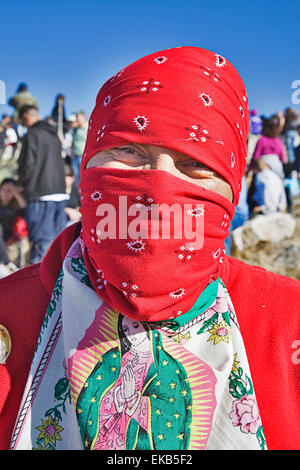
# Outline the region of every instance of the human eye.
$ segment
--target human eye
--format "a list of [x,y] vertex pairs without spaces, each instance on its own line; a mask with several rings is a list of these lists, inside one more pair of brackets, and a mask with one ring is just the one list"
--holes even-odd
[[143,165],[146,163],[147,159],[146,155],[144,154],[142,150],[133,146],[123,146],[125,147],[121,147],[114,149],[113,150],[113,156],[115,160],[125,163],[132,166],[138,166]]
[[194,160],[190,160],[184,163],[186,164],[184,165],[189,166],[195,168],[201,168],[208,169],[208,167],[201,162],[193,159]]
[[122,152],[124,152],[124,153],[132,155],[137,154],[137,150],[134,148],[129,146],[127,147],[121,147],[115,150]]
[[194,159],[190,159],[181,163],[180,168],[180,170],[184,173],[189,175],[192,177],[197,178],[206,177],[214,174],[214,171],[200,161]]

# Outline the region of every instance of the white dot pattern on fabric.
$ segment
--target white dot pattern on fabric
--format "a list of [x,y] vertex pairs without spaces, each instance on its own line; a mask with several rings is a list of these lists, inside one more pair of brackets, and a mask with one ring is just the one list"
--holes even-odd
[[94,191],[91,195],[91,198],[92,200],[97,202],[98,201],[101,199],[102,199],[102,193],[99,191],[98,190]]
[[230,222],[229,217],[229,216],[226,212],[223,217],[223,220],[221,226],[223,227],[227,227],[229,222]]
[[202,102],[206,108],[207,107],[208,107],[212,105],[213,103],[213,101],[211,97],[205,93],[200,93],[202,94],[199,94],[200,99],[201,98]]
[[191,128],[186,127],[185,130],[189,132],[189,134],[190,138],[186,140],[194,140],[194,142],[200,142],[198,141],[205,142],[211,138],[208,134],[208,130],[203,128],[202,129],[200,124],[197,125],[192,125]]
[[189,247],[182,245],[179,249],[175,250],[175,252],[177,255],[178,259],[182,261],[183,262],[191,260],[194,255],[196,254],[194,250],[195,250],[193,246]]
[[227,62],[225,58],[218,54],[216,54],[216,66],[220,68],[221,68],[225,66]]
[[152,92],[156,92],[160,89],[158,88],[163,88],[163,86],[158,80],[154,80],[153,78],[148,79],[150,80],[146,80],[142,82],[142,84],[136,86],[141,90],[139,91],[149,94]]
[[186,292],[184,288],[181,288],[175,291],[171,292],[170,292],[169,296],[175,299],[177,298],[181,298]]
[[110,103],[111,99],[111,95],[109,95],[104,99],[103,104],[105,107]]
[[138,115],[138,116],[133,119],[133,120],[137,127],[139,131],[141,131],[145,130],[149,123],[149,119],[144,115]]
[[236,122],[235,125],[236,127],[236,131],[240,138],[242,138],[243,134],[242,130],[239,124],[239,123]]
[[186,210],[186,212],[187,214],[197,218],[203,216],[205,211],[204,208],[200,207],[194,209],[190,209]]
[[212,254],[213,258],[215,259],[219,257],[221,253],[221,249],[220,248],[218,249],[214,252]]
[[154,62],[157,64],[162,64],[167,61],[167,57],[165,56],[160,56],[156,58],[155,57]]
[[94,230],[96,229],[91,229],[90,231],[90,235],[91,241],[97,245],[101,245],[99,244],[103,241],[99,238],[98,233],[98,231]]
[[233,168],[235,164],[235,157],[233,153],[231,153],[231,167]]
[[218,73],[213,71],[210,67],[200,66],[200,67],[203,71],[204,75],[205,75],[212,80],[216,82],[222,82],[222,78],[221,77]]
[[118,78],[122,76],[125,69],[123,69],[114,75],[113,76],[110,80],[110,83],[114,82],[116,78]]
[[126,244],[129,249],[134,252],[140,252],[143,250],[145,250],[145,244],[142,240],[138,239],[136,240],[131,241],[133,242],[127,242],[127,244]]
[[128,297],[132,297],[134,298],[143,293],[137,289],[139,289],[139,288],[137,284],[130,280],[128,282],[124,281],[121,286],[121,289],[124,296]]
[[106,127],[106,125],[103,125],[97,132],[97,139],[96,139],[98,143],[102,138],[103,138],[105,129]]

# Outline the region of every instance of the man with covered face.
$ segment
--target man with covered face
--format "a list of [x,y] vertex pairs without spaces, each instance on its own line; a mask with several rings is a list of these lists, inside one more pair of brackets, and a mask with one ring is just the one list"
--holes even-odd
[[[299,282],[225,256],[224,244],[239,196],[247,158],[246,145],[249,128],[249,105],[244,85],[234,66],[221,55],[196,47],[182,47],[151,54],[133,63],[109,79],[100,90],[90,119],[87,140],[82,159],[80,186],[82,222],[68,228],[55,240],[42,263],[18,272],[0,284],[7,300],[1,311],[1,321],[11,336],[12,348],[2,372],[2,427],[7,430],[1,446],[14,449],[169,450],[299,448],[300,408],[298,397],[300,384],[295,350],[299,336]],[[151,233],[153,221],[161,221],[161,228]],[[161,236],[167,222],[171,236]],[[163,213],[156,212],[163,207],[175,210]]]

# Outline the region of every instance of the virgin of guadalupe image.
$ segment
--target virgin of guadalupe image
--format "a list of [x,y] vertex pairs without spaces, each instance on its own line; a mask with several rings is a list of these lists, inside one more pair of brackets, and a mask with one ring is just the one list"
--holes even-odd
[[[165,350],[161,331],[151,329],[148,324],[130,319],[118,313],[117,330],[118,345],[105,352],[92,370],[82,387],[77,399],[76,410],[81,436],[85,449],[102,450],[173,450],[188,450],[191,437],[192,424],[193,394],[187,372],[182,363]],[[211,386],[207,393],[209,397],[205,411],[206,416],[213,415],[214,397]],[[176,347],[180,346],[167,338]],[[197,415],[196,403],[193,408]]]

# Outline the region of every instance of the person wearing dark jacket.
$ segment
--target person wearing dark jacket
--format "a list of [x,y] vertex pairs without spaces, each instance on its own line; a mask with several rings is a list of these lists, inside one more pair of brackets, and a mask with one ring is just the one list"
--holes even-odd
[[31,243],[30,264],[40,261],[43,257],[54,238],[64,229],[66,224],[65,205],[67,199],[64,172],[64,162],[61,156],[61,143],[57,135],[57,128],[40,118],[37,110],[32,106],[24,106],[20,111],[20,119],[23,125],[29,129],[25,135],[19,159],[18,175],[20,184],[24,189],[24,196],[27,202],[25,214],[25,219],[28,227],[29,239]]
[[57,124],[59,123],[60,105],[61,107],[61,115],[62,121],[63,133],[66,133],[69,129],[70,128],[69,123],[66,117],[65,105],[64,104],[65,100],[65,96],[61,94],[58,94],[55,99],[55,104],[52,110],[51,115],[51,119]]

